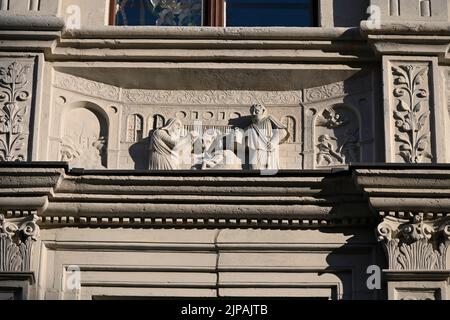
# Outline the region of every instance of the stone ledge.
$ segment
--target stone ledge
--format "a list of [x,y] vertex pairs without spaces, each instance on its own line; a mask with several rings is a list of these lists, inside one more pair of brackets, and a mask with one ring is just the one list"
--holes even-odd
[[419,281],[423,281],[432,280],[439,281],[446,280],[450,278],[450,270],[427,271],[421,270],[409,270],[405,271],[391,270],[383,270],[383,274],[385,278],[389,281],[394,281],[403,280],[408,281],[412,279]]
[[10,14],[0,13],[0,30],[18,30],[41,31],[59,31],[63,29],[65,25],[65,23],[63,19],[59,17],[51,15],[16,15]]
[[330,28],[308,27],[301,28],[297,27],[181,27],[129,26],[125,27],[121,26],[107,26],[93,29],[66,29],[63,33],[62,37],[68,39],[164,39],[205,39],[252,40],[252,39],[279,40],[361,40],[361,36],[359,32],[359,28]]
[[404,35],[408,36],[415,35],[448,36],[450,35],[450,22],[402,22],[382,23],[380,28],[374,27],[372,21],[361,21],[361,33],[364,35],[372,34],[387,35]]
[[0,289],[2,285],[1,282],[4,281],[13,281],[28,282],[32,286],[35,282],[35,276],[34,272],[0,272]]

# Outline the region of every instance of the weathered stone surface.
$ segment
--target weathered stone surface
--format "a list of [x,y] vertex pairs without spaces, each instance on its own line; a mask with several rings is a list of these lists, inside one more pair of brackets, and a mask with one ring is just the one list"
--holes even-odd
[[[449,75],[450,9],[447,0],[326,0],[319,1],[318,27],[300,28],[264,27],[108,27],[110,1],[66,0],[0,0],[0,238],[0,298],[89,299],[98,296],[285,296],[339,299],[448,299],[450,189],[449,162]],[[251,146],[238,136],[252,126],[250,106],[259,104],[266,106],[272,125],[259,128],[282,128],[290,134],[277,149],[272,175],[261,175],[261,171],[247,171]],[[190,164],[175,167],[188,170],[149,171],[151,136],[169,123],[182,123],[180,139],[189,132],[199,132],[197,142],[184,153]],[[383,270],[383,288],[369,291],[367,268],[375,266]],[[19,163],[15,161],[65,161],[69,163]],[[223,164],[227,154],[235,157],[232,165]],[[244,153],[237,152],[236,142],[243,141]],[[75,286],[65,280],[82,278]],[[233,136],[232,143],[222,142],[225,136]]]

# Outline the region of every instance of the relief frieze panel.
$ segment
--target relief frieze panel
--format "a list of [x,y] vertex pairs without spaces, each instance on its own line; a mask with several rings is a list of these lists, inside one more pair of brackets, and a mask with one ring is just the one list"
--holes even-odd
[[[370,133],[360,133],[361,117],[370,117],[371,107],[370,103],[367,110],[359,110],[355,103],[366,106],[370,98],[370,85],[363,81],[347,80],[309,89],[284,91],[232,90],[156,90],[120,88],[56,71],[54,78],[54,87],[59,89],[55,102],[62,94],[68,102],[57,107],[63,109],[71,105],[92,104],[98,106],[95,116],[99,119],[114,106],[120,105],[116,123],[113,128],[105,120],[101,126],[86,118],[87,114],[66,117],[84,119],[82,128],[70,129],[73,125],[70,120],[56,120],[60,129],[54,133],[54,141],[59,141],[59,160],[68,161],[71,165],[94,169],[111,168],[107,162],[117,156],[117,169],[150,169],[151,143],[154,132],[171,124],[177,124],[180,128],[180,138],[186,137],[195,132],[199,138],[186,151],[194,165],[180,165],[180,169],[242,168],[250,170],[248,141],[243,143],[245,151],[232,150],[235,157],[228,153],[204,154],[213,145],[225,145],[217,142],[229,137],[240,140],[242,135],[254,123],[251,106],[262,105],[271,125],[263,130],[283,130],[282,138],[267,132],[265,144],[266,154],[276,146],[277,156],[267,168],[294,169],[335,166],[362,160],[363,145],[372,143]],[[307,123],[311,119],[304,112],[305,106],[316,112],[311,127]],[[311,153],[305,152],[305,139],[311,139]],[[350,96],[357,97],[349,104],[345,104]],[[231,163],[223,164],[225,158],[232,158]],[[272,143],[272,139],[278,138],[283,143]],[[118,139],[111,140],[111,134],[115,134]],[[305,164],[304,158],[312,159]],[[64,110],[59,114],[68,116]],[[200,155],[203,162],[197,160]],[[117,146],[112,150],[112,143]]]

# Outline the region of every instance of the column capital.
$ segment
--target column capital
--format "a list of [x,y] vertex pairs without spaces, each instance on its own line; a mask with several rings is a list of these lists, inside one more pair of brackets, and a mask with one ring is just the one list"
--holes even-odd
[[440,270],[445,270],[449,267],[446,264],[446,255],[447,249],[450,243],[450,217],[446,217],[427,221],[422,213],[410,213],[404,218],[400,218],[393,216],[385,216],[377,228],[378,241],[382,243],[386,253],[390,270],[421,270],[425,271]]
[[31,257],[33,244],[37,239],[40,230],[37,224],[38,218],[36,214],[23,215],[19,217],[7,217],[0,213],[0,272],[27,272],[31,271]]

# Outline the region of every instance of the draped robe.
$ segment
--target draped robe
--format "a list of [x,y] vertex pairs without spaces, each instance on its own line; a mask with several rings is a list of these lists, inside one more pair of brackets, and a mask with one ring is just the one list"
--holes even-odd
[[275,170],[279,169],[279,144],[283,143],[288,139],[290,135],[285,126],[284,126],[270,116],[267,116],[261,120],[253,122],[247,129],[246,136],[247,134],[247,142],[249,149],[249,156],[250,168],[256,170]]
[[176,170],[180,168],[180,160],[179,151],[175,148],[177,144],[177,139],[172,138],[169,134],[167,130],[161,129],[154,131],[151,138],[150,147],[150,154],[149,169],[154,170]]

